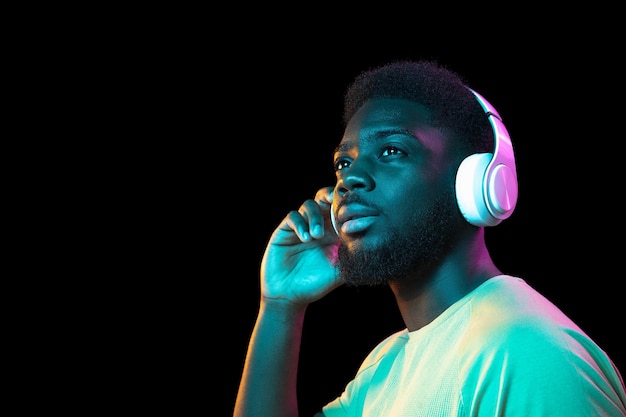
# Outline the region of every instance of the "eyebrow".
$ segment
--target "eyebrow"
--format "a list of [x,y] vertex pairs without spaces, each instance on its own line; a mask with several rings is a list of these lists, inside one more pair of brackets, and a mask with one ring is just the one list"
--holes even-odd
[[[396,128],[390,129],[376,131],[374,134],[368,135],[363,139],[371,141],[383,139],[394,134],[402,134],[413,138],[419,141],[419,139],[414,132],[408,129],[402,128]],[[355,146],[353,142],[344,142],[346,143],[341,143],[335,148],[333,153],[342,152],[349,150]]]

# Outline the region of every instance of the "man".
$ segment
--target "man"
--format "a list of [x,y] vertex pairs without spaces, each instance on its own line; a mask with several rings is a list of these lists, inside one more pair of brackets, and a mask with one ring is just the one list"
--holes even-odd
[[260,310],[250,342],[234,413],[234,417],[297,416],[296,380],[303,321],[307,306],[340,286],[390,286],[407,329],[387,337],[371,351],[345,389],[316,415],[328,417],[345,416],[626,416],[626,396],[621,376],[606,353],[554,305],[520,278],[503,274],[492,261],[484,237],[485,227],[495,226],[510,216],[518,199],[515,163],[508,134],[494,108],[453,72],[431,61],[397,62],[361,73],[346,91],[344,107],[345,132],[333,156],[337,180],[335,187],[325,187],[282,220],[272,235],[262,261]]

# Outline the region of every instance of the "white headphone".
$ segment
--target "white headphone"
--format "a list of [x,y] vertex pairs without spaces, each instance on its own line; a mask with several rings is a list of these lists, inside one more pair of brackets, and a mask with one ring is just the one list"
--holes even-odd
[[470,155],[462,161],[457,172],[455,185],[457,202],[461,212],[467,221],[476,226],[495,226],[511,215],[517,203],[518,187],[515,162],[512,144],[508,132],[495,108],[483,97],[475,91],[470,89],[476,97],[483,108],[493,129],[495,145],[494,153],[483,153]]

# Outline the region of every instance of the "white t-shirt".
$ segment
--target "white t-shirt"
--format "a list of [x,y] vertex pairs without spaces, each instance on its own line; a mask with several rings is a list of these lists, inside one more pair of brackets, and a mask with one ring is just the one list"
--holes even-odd
[[621,376],[604,351],[554,305],[521,279],[504,275],[492,278],[454,304],[428,325],[416,331],[402,330],[388,337],[370,352],[341,396],[326,405],[323,410],[326,417],[490,416],[551,417],[626,416],[626,394]]

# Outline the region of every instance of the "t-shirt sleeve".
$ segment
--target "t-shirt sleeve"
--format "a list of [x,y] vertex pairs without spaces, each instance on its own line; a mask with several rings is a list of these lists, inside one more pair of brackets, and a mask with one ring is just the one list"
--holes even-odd
[[[501,415],[505,411],[507,416],[533,416],[538,415],[584,417],[595,415],[626,416],[624,392],[620,376],[606,354],[589,338],[577,329],[558,329],[545,326],[540,322],[520,323],[504,327],[502,332],[479,335],[475,347],[465,349],[460,361],[460,376],[463,383],[463,406],[470,416],[486,416]],[[485,340],[489,340],[492,346],[485,347]]]

